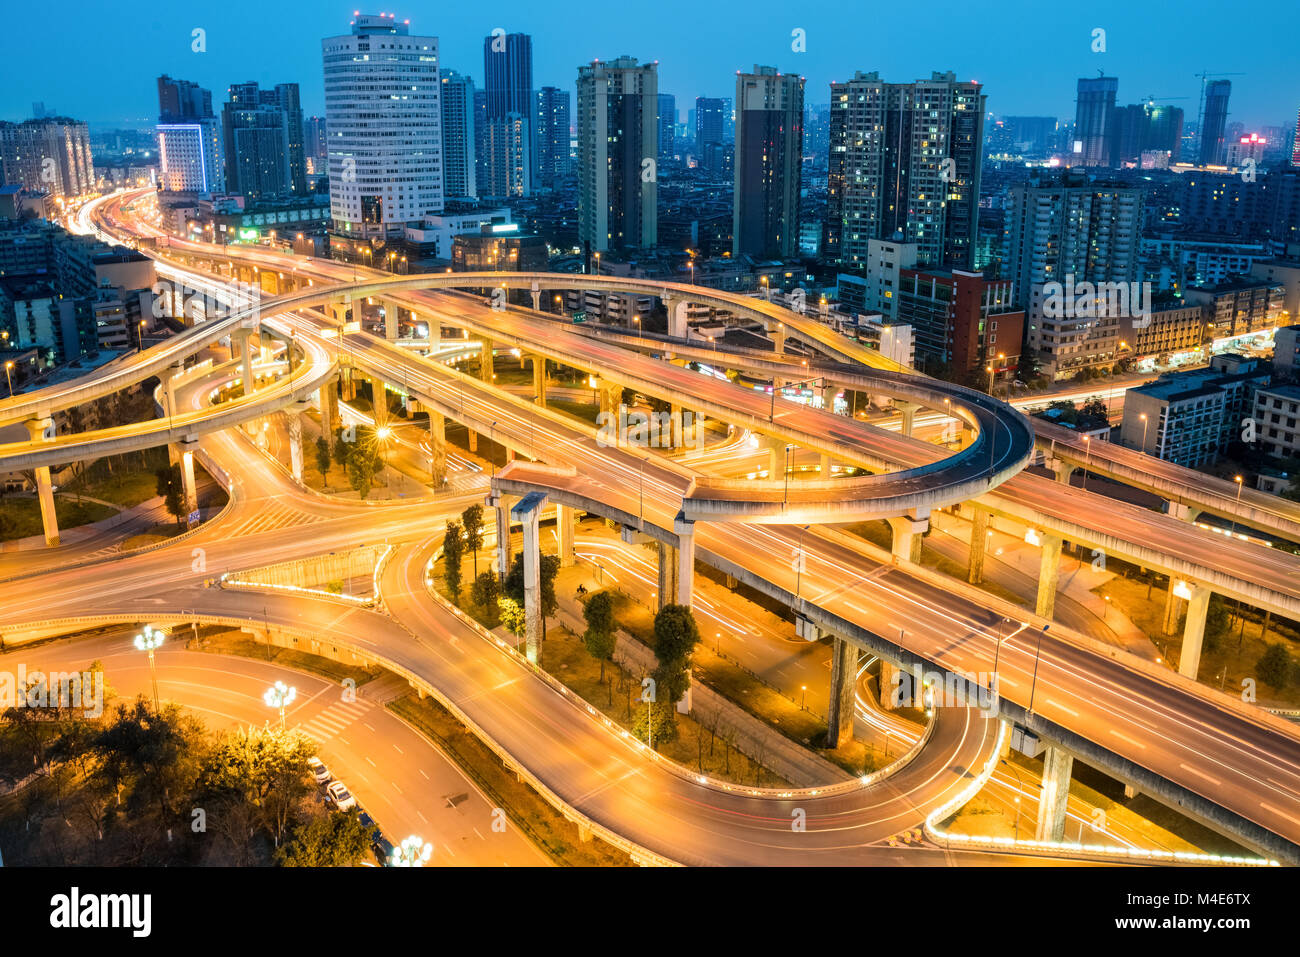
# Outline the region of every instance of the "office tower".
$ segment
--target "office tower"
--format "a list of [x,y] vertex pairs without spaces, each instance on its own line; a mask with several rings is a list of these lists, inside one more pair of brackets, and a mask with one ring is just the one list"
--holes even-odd
[[698,155],[702,155],[706,146],[710,144],[720,144],[724,142],[723,132],[724,128],[723,114],[725,106],[724,101],[720,98],[697,97],[694,115],[695,149]]
[[570,96],[569,91],[550,86],[544,86],[536,93],[536,141],[538,153],[537,167],[540,186],[554,188],[560,184],[569,173],[570,109]]
[[1077,84],[1075,135],[1071,165],[1094,166],[1110,166],[1110,127],[1113,117],[1118,86],[1118,78],[1105,76],[1096,78],[1080,78]]
[[657,154],[660,163],[673,160],[676,151],[675,136],[676,116],[675,95],[659,93],[657,106],[659,118]]
[[306,156],[314,159],[325,160],[327,156],[327,131],[325,118],[313,116],[306,119],[304,125],[304,149]]
[[477,198],[477,136],[474,105],[476,91],[472,78],[444,68],[441,73],[442,154],[444,173],[444,194],[448,200]]
[[172,79],[164,74],[157,79],[159,102],[159,121],[157,128],[159,152],[159,175],[162,188],[167,191],[205,193],[218,193],[224,191],[224,150],[219,121],[213,112],[211,92],[189,81]]
[[596,61],[580,67],[577,84],[579,192],[579,239],[592,251],[651,249],[657,242],[657,184],[652,170],[657,138],[657,68],[655,64],[638,65],[634,57],[621,57],[609,62]]
[[0,122],[0,180],[6,185],[21,185],[32,191],[42,191],[55,198],[67,199],[93,192],[95,181],[87,124],[64,117],[29,119],[21,123]]
[[877,73],[858,73],[850,81],[831,84],[832,93],[825,257],[843,267],[861,270],[867,261],[869,239],[899,236],[899,241],[917,244],[919,264],[972,268],[977,230],[985,97],[978,82],[959,82],[952,73],[934,73],[929,79],[899,85],[882,82]]
[[305,195],[307,191],[302,116],[297,84],[279,84],[272,90],[260,90],[258,84],[252,81],[230,86],[222,114],[226,168],[226,188],[253,201]]
[[1219,79],[1207,82],[1203,81],[1203,101],[1198,133],[1199,139],[1198,164],[1202,166],[1213,165],[1225,165],[1227,142],[1225,138],[1228,112],[1228,102],[1231,91],[1231,81]]
[[754,65],[753,73],[736,75],[736,121],[733,222],[733,255],[747,255],[764,259],[794,258],[798,253],[798,234],[803,137],[804,78],[790,74],[781,75],[772,67]]
[[441,112],[437,37],[410,35],[408,22],[397,22],[393,15],[359,15],[352,21],[350,34],[322,39],[322,49],[328,133],[331,210],[335,234],[345,241],[402,234],[404,224],[444,210],[441,150]]
[[[1132,302],[1130,286],[1138,277],[1143,198],[1142,189],[1088,181],[1086,173],[1069,171],[1058,180],[1035,180],[1011,187],[1007,196],[1002,275],[1015,283],[1016,300],[1027,312],[1026,348],[1035,353],[1050,375],[1062,378],[1085,366],[1114,364],[1126,321],[1139,304]],[[1106,283],[1125,284],[1123,301],[1128,303],[1127,310],[1116,308],[1110,298],[1095,299],[1084,284]]]
[[507,153],[486,153],[485,158],[488,167],[486,180],[491,184],[512,183],[512,193],[491,193],[491,195],[527,195],[537,174],[534,113],[536,108],[532,80],[532,36],[520,33],[509,34],[495,33],[484,38],[484,88],[486,95],[486,125],[500,124],[489,139],[503,149],[517,139],[509,133],[521,120],[525,130],[525,147],[530,157],[522,183],[511,168],[515,158]]

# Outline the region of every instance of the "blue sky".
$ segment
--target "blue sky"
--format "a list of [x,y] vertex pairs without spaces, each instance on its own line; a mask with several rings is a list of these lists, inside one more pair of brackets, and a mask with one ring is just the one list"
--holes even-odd
[[[1232,7],[1219,0],[1187,0],[1175,4],[1106,0],[1083,4],[1010,0],[987,2],[876,3],[859,0],[748,0],[724,3],[719,0],[584,0],[580,3],[508,0],[485,3],[431,3],[426,0],[386,0],[362,12],[392,12],[411,21],[412,32],[440,37],[442,63],[482,80],[482,38],[497,27],[534,36],[534,84],[572,88],[579,63],[626,54],[660,62],[660,91],[676,94],[682,112],[696,95],[731,96],[735,71],[761,63],[807,76],[807,102],[828,102],[828,82],[875,69],[888,81],[907,81],[948,69],[985,84],[992,112],[1072,116],[1075,80],[1101,71],[1120,78],[1120,102],[1135,102],[1147,95],[1178,98],[1190,121],[1196,112],[1200,71],[1233,72],[1232,117],[1252,127],[1293,122],[1300,103],[1300,5],[1291,0],[1262,0]],[[155,77],[162,72],[201,83],[223,101],[227,84],[245,80],[300,83],[306,112],[323,112],[319,40],[346,30],[357,0],[238,0],[109,4],[99,0],[62,0],[52,8],[58,27],[47,31],[9,30],[4,49],[6,82],[0,90],[0,119],[26,119],[33,100],[93,123],[152,122],[156,108]],[[206,29],[207,53],[191,52],[191,30]],[[1092,30],[1105,29],[1106,53],[1092,53]],[[806,30],[806,53],[791,52],[791,33]]]

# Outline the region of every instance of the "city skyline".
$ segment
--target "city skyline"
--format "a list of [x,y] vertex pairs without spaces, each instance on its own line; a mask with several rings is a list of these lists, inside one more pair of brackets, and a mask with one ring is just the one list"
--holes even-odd
[[[572,36],[558,36],[545,9],[513,5],[500,16],[460,10],[396,10],[418,34],[439,37],[443,65],[472,77],[480,84],[482,42],[495,29],[537,35],[533,85],[573,90],[580,64],[625,55],[658,62],[662,91],[677,96],[680,122],[696,96],[730,96],[736,73],[760,63],[805,76],[808,105],[829,103],[829,83],[850,79],[856,70],[877,71],[891,82],[909,82],[943,69],[985,85],[992,114],[1074,117],[1076,80],[1100,72],[1119,79],[1119,101],[1179,98],[1193,123],[1199,72],[1234,73],[1230,121],[1253,126],[1288,124],[1300,95],[1300,80],[1288,70],[1287,39],[1300,29],[1300,11],[1281,3],[1264,5],[1274,29],[1259,31],[1254,20],[1226,18],[1211,31],[1200,29],[1215,10],[1207,1],[1183,5],[1176,20],[1157,13],[1135,23],[1133,11],[1118,3],[1103,3],[1079,14],[1015,1],[986,12],[985,36],[1004,37],[1005,48],[971,43],[968,21],[942,17],[921,43],[911,42],[907,11],[845,12],[820,2],[778,15],[775,3],[749,7],[755,29],[738,31],[727,12],[668,1],[647,18],[612,10],[590,10]],[[326,5],[278,18],[274,29],[243,31],[249,20],[276,16],[243,0],[198,15],[186,10],[161,10],[147,27],[125,19],[68,36],[71,59],[90,63],[103,51],[135,45],[139,53],[115,64],[114,83],[88,85],[78,73],[51,74],[43,68],[37,48],[18,48],[10,61],[13,81],[0,96],[0,118],[26,119],[34,101],[97,127],[151,123],[154,78],[161,73],[182,76],[222,96],[229,85],[252,79],[266,86],[288,81],[301,84],[304,115],[322,115],[325,102],[318,55],[320,38],[338,34],[358,7]],[[85,0],[73,0],[68,14],[94,16]],[[205,53],[191,51],[195,29],[204,30]],[[1092,52],[1097,29],[1105,30],[1105,52]],[[864,44],[855,25],[881,41]],[[806,52],[792,52],[800,30]]]

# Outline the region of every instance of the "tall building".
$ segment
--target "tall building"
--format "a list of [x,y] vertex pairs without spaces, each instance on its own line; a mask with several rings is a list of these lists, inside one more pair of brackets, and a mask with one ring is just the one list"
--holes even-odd
[[905,269],[900,270],[900,283],[897,296],[897,321],[911,326],[915,344],[916,367],[956,382],[986,388],[990,378],[985,369],[991,364],[996,377],[1018,366],[1025,315],[1015,304],[1010,280],[989,280],[978,273],[948,269]]
[[882,82],[877,73],[858,73],[850,81],[831,84],[831,117],[826,236],[823,256],[842,267],[861,270],[867,261],[869,239],[901,236],[901,241],[918,245],[918,263],[968,269],[973,267],[978,220],[985,98],[979,83],[957,81],[953,73],[933,73],[930,79],[901,85]]
[[444,194],[447,199],[468,199],[477,197],[477,135],[474,104],[476,91],[472,78],[445,68],[441,73],[442,154],[444,173]]
[[697,154],[703,155],[707,144],[720,144],[724,142],[724,100],[720,98],[697,97],[695,102],[694,121],[695,146]]
[[497,127],[490,138],[499,148],[509,150],[508,144],[517,141],[510,131],[522,124],[525,133],[524,147],[528,155],[523,181],[511,170],[516,158],[509,152],[488,152],[484,157],[488,167],[486,180],[492,184],[513,183],[512,193],[490,193],[494,196],[528,195],[537,172],[537,152],[534,114],[536,109],[532,81],[532,40],[530,35],[495,33],[484,38],[484,88],[486,95],[486,128]]
[[1168,162],[1173,163],[1180,159],[1181,141],[1184,115],[1181,109],[1149,102],[1117,107],[1112,115],[1110,127],[1109,165],[1118,168],[1128,165],[1141,166],[1143,153],[1160,152],[1169,154]]
[[32,191],[43,191],[53,197],[67,199],[94,191],[95,179],[87,125],[82,122],[63,117],[30,119],[21,123],[0,122],[0,181],[5,185],[21,185]]
[[252,81],[230,86],[222,118],[226,172],[226,189],[252,200],[275,199],[307,195],[303,124],[298,85],[294,83],[277,85],[273,90],[260,90],[258,84]]
[[441,151],[441,105],[437,37],[410,35],[408,22],[397,22],[393,14],[359,15],[351,22],[351,33],[321,40],[329,147],[329,180],[334,235],[341,244],[402,234],[404,224],[444,210],[444,193]]
[[1292,153],[1291,166],[1300,167],[1300,112],[1298,110],[1296,128],[1292,146]]
[[1075,131],[1072,165],[1095,166],[1110,166],[1111,126],[1114,116],[1118,83],[1118,78],[1105,76],[1096,78],[1080,78],[1077,84]]
[[675,132],[677,115],[674,95],[659,93],[657,106],[659,119],[657,155],[660,163],[672,160],[676,153]]
[[764,259],[797,257],[803,139],[804,78],[790,74],[781,75],[772,67],[754,65],[753,73],[736,75],[736,122],[733,223],[733,255],[748,255]]
[[538,157],[536,165],[541,187],[554,188],[569,175],[570,109],[570,93],[552,86],[544,86],[536,93],[536,138]]
[[327,133],[325,117],[312,116],[304,120],[304,150],[306,157],[324,161],[327,157]]
[[509,113],[506,117],[488,121],[484,137],[485,153],[492,159],[487,165],[487,180],[480,185],[480,194],[496,199],[526,195],[531,186],[531,128],[528,118],[516,113]]
[[579,192],[579,238],[590,251],[652,249],[657,241],[657,185],[654,173],[658,121],[657,68],[654,63],[638,65],[636,58],[623,56],[608,62],[598,61],[579,67],[577,84]]
[[[1017,304],[1024,307],[1027,315],[1026,351],[1034,355],[1047,373],[1062,379],[1084,366],[1114,365],[1126,322],[1138,305],[1130,297],[1138,274],[1143,195],[1139,188],[1089,182],[1083,172],[1067,172],[1057,181],[1034,180],[1010,188],[1007,198],[1002,275],[1014,281]],[[1123,283],[1125,309],[1108,297],[1090,294],[1085,284]]]
[[211,193],[224,192],[224,146],[218,119],[213,112],[211,92],[189,81],[173,79],[164,74],[157,79],[159,102],[159,121],[157,126],[160,182],[164,191]]
[[1213,165],[1225,165],[1227,145],[1226,134],[1229,98],[1231,91],[1231,81],[1219,79],[1203,83],[1202,108],[1198,130],[1199,141],[1198,164],[1202,166]]

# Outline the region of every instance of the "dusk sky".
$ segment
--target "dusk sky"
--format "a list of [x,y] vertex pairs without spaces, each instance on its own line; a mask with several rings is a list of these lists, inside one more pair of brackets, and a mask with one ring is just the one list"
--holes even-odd
[[[884,80],[904,83],[945,69],[984,83],[991,112],[1073,117],[1075,81],[1102,71],[1120,78],[1119,103],[1135,102],[1148,95],[1170,99],[1194,121],[1201,71],[1234,73],[1230,118],[1254,126],[1294,123],[1300,96],[1296,43],[1300,32],[1300,6],[1290,0],[1266,0],[1235,9],[1214,0],[1191,0],[1174,5],[1105,0],[1084,5],[1006,0],[994,3],[875,4],[813,0],[796,4],[766,0],[704,5],[680,0],[599,3],[519,2],[434,4],[407,0],[404,7],[362,8],[367,13],[391,12],[411,21],[412,33],[439,36],[442,64],[483,81],[482,38],[494,28],[533,34],[535,84],[573,88],[579,63],[626,54],[660,63],[660,91],[675,94],[682,117],[696,95],[732,96],[732,71],[759,63],[806,75],[808,104],[829,102],[828,83],[861,70],[878,70]],[[33,100],[93,124],[150,124],[156,119],[155,77],[162,72],[197,82],[214,91],[214,103],[224,101],[226,87],[234,81],[299,82],[306,114],[323,113],[320,39],[346,31],[357,2],[282,3],[274,0],[140,5],[137,12],[96,0],[64,0],[56,6],[61,28],[55,44],[10,30],[0,119],[29,118]],[[191,53],[191,30],[206,29],[207,53]],[[1093,28],[1105,28],[1107,53],[1091,52]],[[791,52],[791,32],[806,30],[807,53]]]

